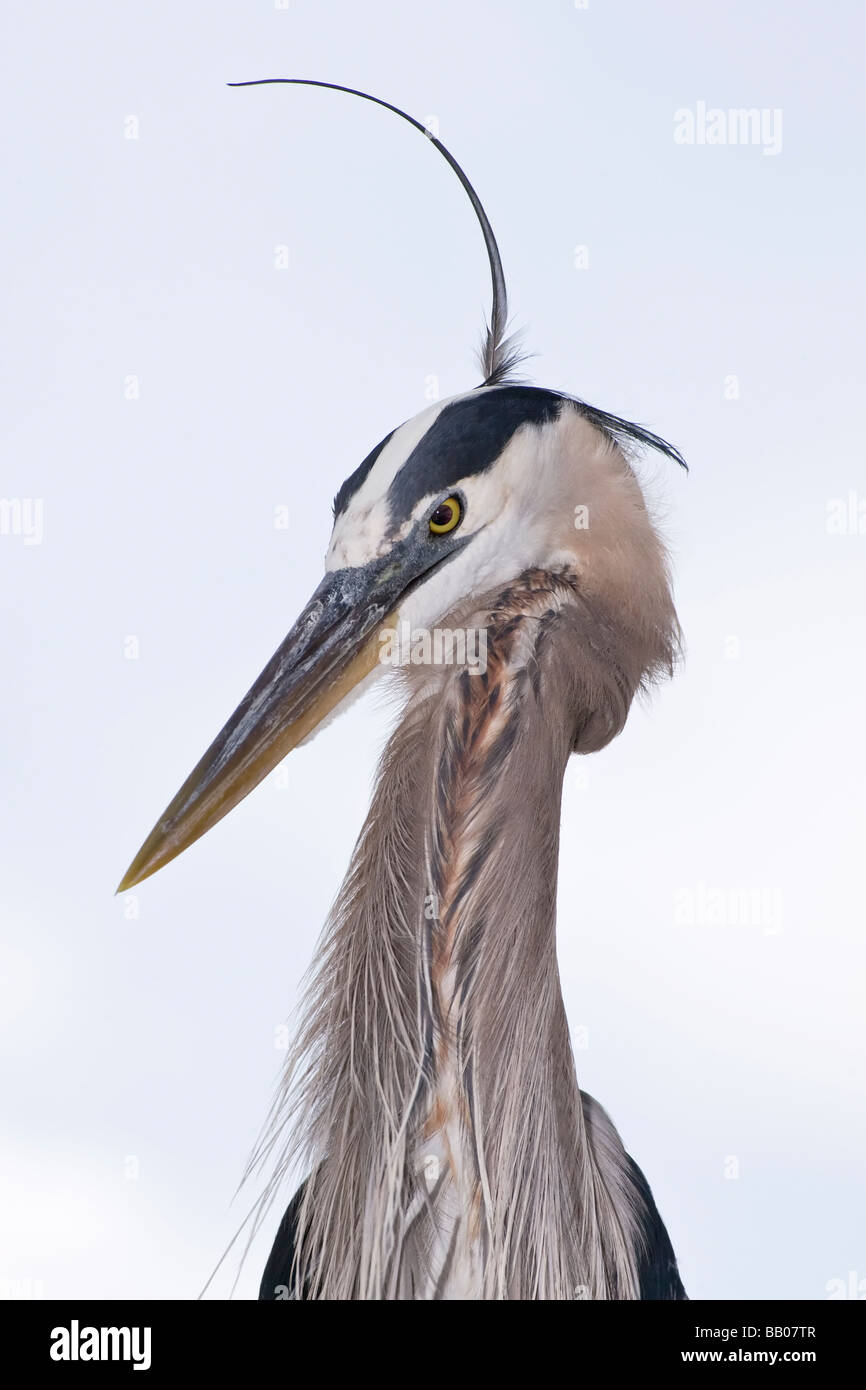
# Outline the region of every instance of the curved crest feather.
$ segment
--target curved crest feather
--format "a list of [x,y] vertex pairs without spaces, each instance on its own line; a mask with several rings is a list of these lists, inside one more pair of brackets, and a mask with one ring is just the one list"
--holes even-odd
[[354,88],[314,79],[273,78],[229,83],[233,87],[280,84],[313,86],[346,93],[371,102],[395,113],[422,133],[439,152],[456,174],[470,201],[482,230],[490,268],[492,288],[492,306],[478,358],[484,378],[482,385],[491,386],[514,381],[513,371],[524,357],[514,336],[506,337],[507,317],[507,290],[501,258],[493,230],[480,199],[462,168],[450,152],[428,128],[415,118],[398,107],[382,99]]

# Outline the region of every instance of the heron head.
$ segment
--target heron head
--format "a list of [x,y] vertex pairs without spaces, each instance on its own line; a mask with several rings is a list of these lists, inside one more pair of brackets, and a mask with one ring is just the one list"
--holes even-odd
[[159,820],[121,882],[121,890],[135,885],[178,855],[231,810],[295,747],[350,701],[359,686],[381,673],[382,633],[408,621],[411,627],[429,627],[457,606],[513,580],[528,568],[573,568],[589,590],[604,590],[609,601],[632,602],[636,574],[644,585],[665,582],[664,559],[644,507],[640,489],[615,438],[624,431],[679,457],[663,440],[556,392],[529,386],[503,385],[481,388],[430,407],[390,433],[346,480],[335,498],[333,527],[323,578],[287,636]]
[[663,556],[637,480],[621,444],[634,443],[659,449],[681,463],[677,450],[645,429],[559,392],[526,385],[484,386],[433,406],[387,435],[340,488],[334,503],[335,523],[325,562],[329,576],[349,572],[360,590],[385,591],[393,614],[425,627],[470,600],[517,578],[524,570],[568,567],[579,574],[586,591],[604,592],[614,606],[619,592],[633,588],[638,573],[645,588],[663,568]]

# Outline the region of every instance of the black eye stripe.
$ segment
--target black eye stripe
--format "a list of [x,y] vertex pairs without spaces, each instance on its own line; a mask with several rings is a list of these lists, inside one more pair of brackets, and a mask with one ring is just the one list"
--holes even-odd
[[[497,458],[517,428],[526,423],[540,425],[556,418],[565,401],[612,442],[632,441],[644,447],[656,449],[686,468],[683,458],[673,446],[644,427],[588,405],[576,397],[536,387],[506,386],[476,392],[445,407],[407,458],[391,484],[387,497],[393,526],[398,526],[410,516],[421,497],[449,491],[463,478],[486,471]],[[341,486],[334,503],[335,518],[344,512],[396,431],[390,432]]]
[[502,387],[464,398],[445,407],[413,450],[391,483],[387,497],[392,525],[398,525],[411,515],[418,502],[426,495],[446,492],[463,478],[486,471],[495,461],[518,428],[525,423],[540,425],[555,418],[564,399],[555,392],[533,387]]

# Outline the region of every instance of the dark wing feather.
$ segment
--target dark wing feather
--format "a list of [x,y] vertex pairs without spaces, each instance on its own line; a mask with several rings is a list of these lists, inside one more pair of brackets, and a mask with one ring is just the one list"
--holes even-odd
[[631,1157],[627,1155],[633,1181],[644,1203],[641,1218],[645,1244],[640,1256],[638,1272],[641,1300],[683,1301],[688,1299],[678,1271],[676,1259],[668,1233],[656,1206],[648,1183],[643,1173]]
[[[641,1170],[629,1156],[629,1162],[634,1183],[645,1205],[641,1217],[645,1243],[639,1262],[640,1300],[682,1301],[688,1298],[678,1272],[675,1255],[666,1229],[657,1209],[648,1184]],[[295,1250],[295,1234],[299,1209],[306,1187],[305,1182],[295,1194],[284,1215],[262,1277],[259,1295],[259,1300],[272,1301],[288,1298]]]
[[259,1301],[274,1301],[288,1299],[295,1251],[295,1237],[298,1215],[306,1187],[305,1181],[294,1195],[283,1217],[262,1277],[259,1293]]

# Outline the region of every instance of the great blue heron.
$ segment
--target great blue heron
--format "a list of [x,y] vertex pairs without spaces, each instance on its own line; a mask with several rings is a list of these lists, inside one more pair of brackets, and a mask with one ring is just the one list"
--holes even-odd
[[650,446],[682,464],[679,452],[655,434],[561,392],[516,383],[514,341],[506,339],[506,287],[495,237],[475,191],[448,150],[411,116],[364,92],[301,79],[268,80],[336,88],[389,108],[426,134],[460,177],[484,232],[493,285],[492,313],[481,352],[482,385],[424,410],[383,439],[338,490],[324,577],[290,633],[156,825],[120,885],[137,885],[205,833],[357,690],[386,669],[385,650],[406,690],[402,716],[381,760],[373,801],[319,949],[317,971],[289,1068],[257,1157],[275,1165],[268,1195],[301,1158],[309,1175],[286,1211],[262,1283],[261,1298],[684,1299],[670,1241],[646,1183],[602,1108],[578,1088],[556,962],[555,909],[561,793],[569,756],[598,751],[622,729],[635,694],[672,670],[679,638],[666,558],[627,456],[631,446]]

